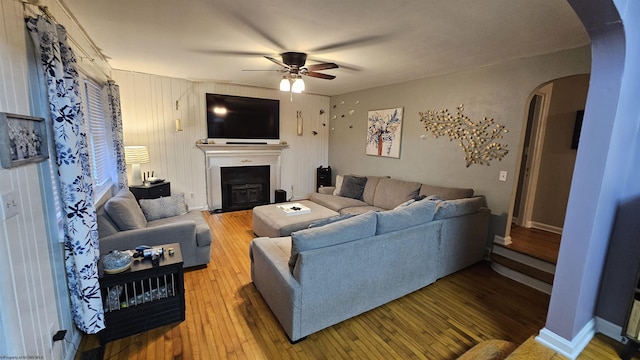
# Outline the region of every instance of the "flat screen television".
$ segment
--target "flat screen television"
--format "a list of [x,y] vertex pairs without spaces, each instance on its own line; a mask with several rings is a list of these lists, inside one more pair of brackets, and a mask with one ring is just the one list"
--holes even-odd
[[227,143],[232,142],[259,142],[267,140],[279,140],[279,100],[215,94],[208,94],[206,96],[208,139],[227,139]]

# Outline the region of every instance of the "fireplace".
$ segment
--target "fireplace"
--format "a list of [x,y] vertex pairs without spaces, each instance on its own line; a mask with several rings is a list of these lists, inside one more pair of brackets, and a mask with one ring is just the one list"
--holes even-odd
[[262,166],[244,166],[220,167],[222,202],[222,211],[230,211],[250,209],[256,206],[270,203],[270,165],[264,165]]
[[[270,203],[275,202],[275,190],[280,188],[281,154],[283,149],[287,148],[287,144],[246,145],[210,144],[198,143],[195,145],[205,153],[205,159],[207,199],[207,205],[210,212],[215,212],[223,210],[221,173],[222,169],[227,167],[266,166],[269,168],[269,181],[262,188],[268,187],[268,196],[266,201]],[[245,190],[249,193],[249,187]],[[251,189],[252,192],[257,189]]]

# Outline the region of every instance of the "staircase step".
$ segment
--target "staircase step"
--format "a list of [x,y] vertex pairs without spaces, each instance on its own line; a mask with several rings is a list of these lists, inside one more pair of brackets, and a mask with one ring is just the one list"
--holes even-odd
[[501,265],[523,274],[539,280],[551,285],[553,284],[554,275],[538,269],[534,267],[524,264],[512,259],[496,254],[492,254],[491,258],[495,262]]
[[555,271],[555,264],[550,263],[504,247],[495,245],[491,254],[492,266],[494,270],[502,275],[546,293],[550,294],[553,282]]

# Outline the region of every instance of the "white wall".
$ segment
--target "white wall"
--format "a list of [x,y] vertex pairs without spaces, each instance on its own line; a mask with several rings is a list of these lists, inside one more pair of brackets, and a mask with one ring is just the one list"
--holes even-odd
[[[516,176],[520,158],[519,154],[530,93],[541,84],[565,76],[589,72],[590,62],[589,46],[550,54],[510,61],[490,66],[396,84],[331,97],[331,116],[336,115],[330,126],[336,130],[330,132],[329,163],[337,174],[384,175],[436,185],[474,188],[477,195],[485,195],[492,212],[492,231],[499,235],[504,235],[516,185]],[[426,132],[418,113],[433,109],[438,110],[448,108],[452,114],[461,103],[465,106],[464,114],[476,122],[485,117],[494,118],[495,123],[505,125],[509,132],[499,142],[508,146],[509,154],[501,161],[493,161],[489,166],[474,164],[467,168],[463,152],[456,141],[450,141],[444,137],[436,139]],[[400,159],[382,158],[365,155],[367,120],[367,111],[385,108],[404,107],[404,113]],[[500,170],[508,171],[507,182],[498,181]],[[353,115],[348,114],[351,109],[355,111]],[[427,135],[423,141],[419,135]]]
[[[15,217],[0,222],[0,305],[3,314],[2,323],[3,336],[6,348],[0,350],[0,355],[15,356],[45,356],[45,358],[60,358],[62,353],[60,345],[52,352],[49,328],[52,324],[56,330],[60,328],[57,309],[55,285],[59,284],[53,276],[53,254],[50,249],[41,195],[38,165],[32,164],[11,169],[0,169],[0,193],[15,192],[19,205],[19,214]],[[29,67],[27,57],[26,35],[22,5],[17,1],[3,1],[0,5],[0,16],[4,25],[0,31],[0,111],[31,115],[33,108],[30,100],[29,77]]]
[[[276,99],[280,99],[280,138],[288,143],[289,147],[283,151],[282,160],[281,187],[287,191],[287,197],[304,198],[314,191],[315,177],[315,167],[327,165],[328,127],[321,124],[328,123],[329,97],[306,94],[295,94],[291,102],[289,94],[276,90],[230,84],[191,81],[154,75],[114,70],[113,77],[120,87],[121,102],[125,145],[147,145],[149,150],[150,163],[141,165],[141,171],[154,171],[156,176],[170,181],[172,194],[184,192],[190,208],[203,208],[207,205],[206,193],[204,153],[194,145],[196,141],[207,137],[205,93],[214,93]],[[296,134],[296,113],[298,109],[302,111],[304,121],[302,137]],[[183,131],[175,132],[175,121],[178,117],[182,120]],[[312,136],[314,129],[318,134]],[[320,114],[321,109],[325,110],[324,114]]]
[[[47,221],[49,204],[46,199],[51,196],[51,189],[45,185],[49,182],[48,161],[8,169],[0,168],[0,193],[14,192],[19,206],[19,214],[7,220],[0,220],[0,318],[0,356],[40,356],[46,359],[72,358],[75,353],[72,343],[78,344],[81,336],[72,323],[64,265],[63,246],[50,232],[51,222]],[[37,77],[31,39],[27,33],[23,17],[37,13],[36,7],[24,5],[18,0],[1,0],[0,5],[0,89],[0,111],[43,117],[47,116],[48,102],[41,92],[42,84]],[[65,26],[73,39],[80,66],[94,76],[104,78],[104,71],[93,66],[88,57],[97,58],[92,47],[77,26],[55,0],[42,0],[41,4],[47,6],[56,19]],[[52,333],[61,329],[67,329],[66,341],[52,343]],[[90,50],[79,51],[80,47]]]

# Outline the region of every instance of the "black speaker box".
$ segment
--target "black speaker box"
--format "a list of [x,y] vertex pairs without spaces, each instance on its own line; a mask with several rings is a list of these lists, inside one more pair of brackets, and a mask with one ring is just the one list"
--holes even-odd
[[281,189],[276,189],[275,192],[275,203],[279,203],[286,202],[286,191]]
[[331,166],[324,168],[321,166],[317,168],[316,177],[316,189],[320,187],[329,186],[331,186]]

